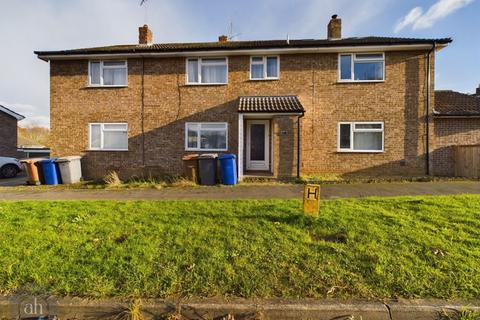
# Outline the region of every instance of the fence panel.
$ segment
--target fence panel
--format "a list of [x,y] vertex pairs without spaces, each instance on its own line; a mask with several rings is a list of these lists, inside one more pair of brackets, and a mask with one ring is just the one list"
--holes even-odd
[[455,146],[455,159],[454,157],[455,165],[455,176],[459,177],[474,178],[480,178],[480,145],[463,145],[459,146]]

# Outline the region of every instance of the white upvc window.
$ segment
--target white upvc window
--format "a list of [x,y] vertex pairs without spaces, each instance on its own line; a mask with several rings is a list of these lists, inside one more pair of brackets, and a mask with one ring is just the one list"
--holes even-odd
[[89,149],[92,150],[117,151],[128,151],[128,123],[89,123]]
[[338,131],[337,135],[338,139],[338,145],[337,150],[340,152],[359,152],[378,153],[384,151],[384,122],[340,122],[338,125]]
[[228,124],[223,122],[187,122],[185,126],[185,149],[188,151],[227,151],[228,147]]
[[186,84],[210,84],[219,85],[228,83],[228,58],[224,57],[214,57],[210,58],[190,58],[186,59]]
[[280,69],[280,60],[279,56],[252,56],[250,62],[250,80],[272,80],[279,79]]
[[349,53],[347,54],[338,54],[338,82],[380,82],[385,80],[385,53]]
[[107,60],[103,61],[89,61],[89,86],[98,86],[113,87],[118,86],[122,87],[128,85],[128,68],[126,60]]

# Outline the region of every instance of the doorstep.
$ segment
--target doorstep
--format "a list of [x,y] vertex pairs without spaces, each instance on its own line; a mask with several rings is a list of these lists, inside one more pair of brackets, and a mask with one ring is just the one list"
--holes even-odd
[[277,177],[275,177],[273,173],[266,171],[247,171],[243,174],[242,179],[242,181],[247,182],[252,182],[267,181],[271,182],[272,181],[278,181]]

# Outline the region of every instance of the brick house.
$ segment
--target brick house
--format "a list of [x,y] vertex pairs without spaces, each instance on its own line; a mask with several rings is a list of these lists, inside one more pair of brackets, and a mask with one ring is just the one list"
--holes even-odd
[[454,91],[444,90],[435,92],[434,126],[435,138],[435,149],[433,153],[433,160],[434,174],[442,176],[453,176],[455,172],[454,167],[454,146],[459,145],[480,145],[480,85],[476,90],[476,94],[466,94]]
[[429,155],[433,150],[433,124],[431,119],[434,97],[434,52],[447,46],[451,39],[414,39],[379,37],[341,38],[341,20],[333,15],[327,30],[328,38],[320,40],[231,41],[222,35],[217,42],[152,44],[152,31],[145,26],[139,28],[139,44],[56,51],[35,51],[39,58],[50,62],[51,118],[52,151],[54,156],[81,154],[84,173],[87,178],[100,178],[109,170],[117,170],[123,177],[149,175],[178,174],[182,172],[182,156],[192,153],[233,153],[238,156],[239,177],[263,173],[275,177],[290,177],[302,174],[329,172],[376,175],[422,175],[430,171]]
[[1,105],[0,106],[0,156],[7,157],[16,157],[19,155],[17,151],[17,139],[18,135],[17,130],[17,123],[25,118],[25,117]]

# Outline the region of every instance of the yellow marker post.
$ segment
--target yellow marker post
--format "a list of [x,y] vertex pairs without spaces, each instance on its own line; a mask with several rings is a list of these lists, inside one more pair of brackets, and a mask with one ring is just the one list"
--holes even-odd
[[304,195],[303,199],[304,213],[309,214],[314,216],[318,216],[319,212],[320,202],[320,185],[308,184],[307,183],[304,187]]

